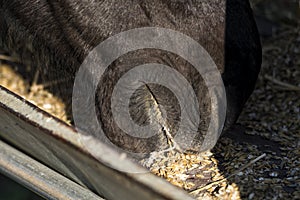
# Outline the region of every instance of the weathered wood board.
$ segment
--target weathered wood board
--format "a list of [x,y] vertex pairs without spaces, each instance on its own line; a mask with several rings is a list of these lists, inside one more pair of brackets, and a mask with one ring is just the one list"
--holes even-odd
[[4,140],[12,144],[32,157],[84,187],[88,188],[106,199],[131,199],[175,199],[183,199],[188,200],[192,198],[183,191],[171,185],[164,180],[150,173],[127,173],[116,170],[123,166],[127,166],[134,170],[139,171],[140,166],[126,159],[93,137],[85,135],[36,107],[20,97],[0,86],[0,137]]

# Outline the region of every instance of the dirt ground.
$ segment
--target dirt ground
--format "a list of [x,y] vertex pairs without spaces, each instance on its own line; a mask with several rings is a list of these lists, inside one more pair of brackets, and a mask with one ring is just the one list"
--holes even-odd
[[263,41],[263,61],[262,70],[259,77],[256,89],[247,104],[239,120],[241,126],[236,128],[232,133],[220,139],[216,147],[213,151],[220,164],[219,166],[223,173],[228,175],[246,161],[266,153],[265,157],[228,180],[237,184],[242,198],[255,199],[300,199],[300,109],[300,27],[296,28],[289,27],[283,28],[277,36]]

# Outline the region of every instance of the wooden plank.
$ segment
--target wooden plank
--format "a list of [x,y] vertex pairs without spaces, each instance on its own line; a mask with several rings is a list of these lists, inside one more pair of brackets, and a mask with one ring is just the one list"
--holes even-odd
[[69,179],[54,171],[49,168],[26,155],[5,143],[0,140],[0,172],[4,173],[16,181],[27,187],[47,199],[55,199],[68,200],[72,199],[81,200],[104,200],[89,190],[77,184]]
[[101,196],[107,199],[152,199],[184,199],[188,200],[193,199],[183,191],[168,183],[164,180],[150,173],[126,173],[114,169],[120,169],[124,166],[130,167],[134,171],[141,171],[141,167],[128,160],[107,146],[91,136],[82,134],[66,124],[41,110],[23,99],[4,88],[0,86],[0,137],[16,146],[20,149],[36,159],[59,172],[65,176],[97,193]]

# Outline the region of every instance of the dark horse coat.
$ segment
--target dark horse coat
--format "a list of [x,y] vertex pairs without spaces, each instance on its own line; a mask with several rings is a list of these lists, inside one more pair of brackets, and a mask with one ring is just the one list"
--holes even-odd
[[[50,1],[42,0],[0,0],[0,45],[3,50],[20,59],[24,63],[39,67],[41,79],[58,79],[66,77],[70,78],[66,83],[54,86],[54,90],[62,92],[67,99],[71,99],[73,79],[80,65],[89,52],[97,45],[107,38],[118,33],[135,28],[146,27],[161,27],[176,30],[191,37],[204,47],[213,59],[221,73],[226,90],[227,108],[224,130],[228,130],[236,121],[246,101],[252,92],[261,66],[261,48],[259,36],[248,0],[154,0],[150,1],[134,0],[91,1],[87,0],[54,0]],[[207,124],[210,119],[210,101],[203,81],[190,64],[178,56],[171,53],[152,49],[129,52],[114,62],[107,71],[105,78],[101,79],[98,90],[108,95],[104,97],[97,97],[97,112],[103,129],[111,141],[131,151],[158,148],[165,142],[162,136],[142,141],[135,138],[128,138],[114,123],[109,105],[112,89],[119,78],[133,66],[153,62],[169,65],[181,73],[191,84],[194,89],[200,103],[201,121],[198,129],[199,133],[198,140],[207,128]],[[180,118],[180,106],[170,91],[166,88],[153,84],[149,84],[135,93],[131,102],[131,116],[135,122],[141,125],[149,123],[150,116],[148,111],[153,103],[147,104],[150,95],[154,96],[157,103],[163,105],[167,113],[166,117],[171,134],[176,132]],[[197,145],[194,146],[193,150],[197,150]]]

